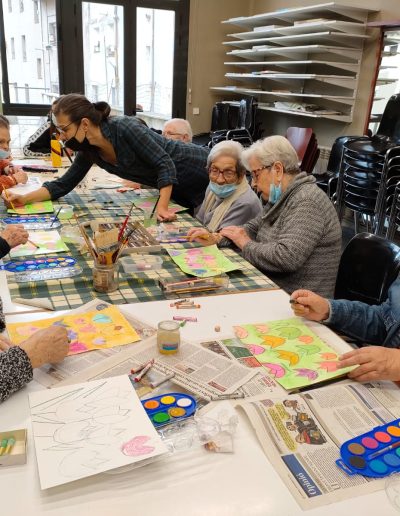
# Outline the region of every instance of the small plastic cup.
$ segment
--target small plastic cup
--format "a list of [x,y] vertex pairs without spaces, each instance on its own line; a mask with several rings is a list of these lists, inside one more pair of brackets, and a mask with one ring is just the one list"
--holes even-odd
[[61,220],[68,220],[72,218],[73,217],[74,207],[71,205],[55,205],[54,208],[54,216],[58,213],[57,217]]
[[153,214],[153,209],[147,209],[149,210],[144,210],[143,222],[143,226],[146,228],[157,225],[157,215],[155,210]]

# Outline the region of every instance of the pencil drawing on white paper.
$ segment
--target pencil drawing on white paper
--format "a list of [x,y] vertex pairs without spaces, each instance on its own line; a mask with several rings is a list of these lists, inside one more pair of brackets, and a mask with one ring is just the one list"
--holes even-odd
[[166,449],[146,414],[127,376],[122,376],[32,393],[30,397],[31,412],[37,458],[42,489],[51,487],[89,476],[121,466],[141,461],[164,453]]

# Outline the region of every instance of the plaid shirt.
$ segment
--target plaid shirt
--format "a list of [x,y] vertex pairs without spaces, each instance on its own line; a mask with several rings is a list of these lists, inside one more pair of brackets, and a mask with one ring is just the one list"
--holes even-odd
[[142,124],[135,117],[121,116],[115,116],[103,121],[100,126],[102,133],[112,144],[117,157],[117,164],[113,165],[103,160],[99,155],[98,150],[94,146],[92,152],[78,152],[74,162],[66,173],[59,179],[43,184],[49,191],[52,199],[56,199],[70,192],[85,176],[94,163],[111,173],[125,179],[142,183],[158,189],[173,184],[172,198],[178,203],[189,208],[193,208],[201,204],[209,181],[206,165],[209,150],[205,148],[192,144],[166,139]]

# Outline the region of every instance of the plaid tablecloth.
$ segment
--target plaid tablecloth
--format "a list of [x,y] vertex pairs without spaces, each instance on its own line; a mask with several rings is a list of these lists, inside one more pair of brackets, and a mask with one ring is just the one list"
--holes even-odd
[[[51,301],[55,309],[60,310],[78,307],[94,298],[99,298],[113,304],[121,304],[146,301],[164,300],[165,297],[159,285],[159,280],[181,281],[188,278],[174,263],[165,251],[161,255],[164,261],[162,270],[156,271],[151,271],[132,274],[126,274],[121,267],[118,290],[109,294],[98,293],[93,288],[92,272],[93,268],[93,261],[90,254],[80,254],[76,246],[69,243],[70,255],[74,257],[83,270],[81,275],[70,278],[24,283],[16,283],[13,279],[13,273],[8,273],[7,277],[11,298],[19,297],[26,298],[45,297]],[[102,219],[119,216],[124,217],[136,195],[132,191],[121,194],[108,190],[95,190],[87,194],[80,194],[76,192],[72,192],[57,202],[74,205],[79,222],[94,219]],[[224,248],[223,253],[231,260],[238,263],[242,270],[229,273],[230,282],[227,288],[218,289],[214,294],[232,293],[242,291],[269,290],[279,288],[275,284],[233,250]],[[184,212],[178,214],[179,225],[188,228],[199,224],[191,216]],[[143,213],[139,210],[133,210],[132,220],[142,221]],[[61,221],[63,225],[77,225],[76,220],[72,219],[68,221]],[[0,215],[4,217],[5,209],[1,206]],[[113,208],[106,211],[102,208]],[[173,244],[178,247],[182,244]],[[202,295],[196,292],[196,296]]]

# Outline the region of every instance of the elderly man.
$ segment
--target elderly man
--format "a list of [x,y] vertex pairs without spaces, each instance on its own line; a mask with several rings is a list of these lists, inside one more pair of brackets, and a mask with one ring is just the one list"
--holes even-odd
[[178,118],[174,118],[164,123],[162,134],[165,138],[175,140],[179,140],[183,142],[188,143],[192,142],[193,133],[190,124],[187,120]]

